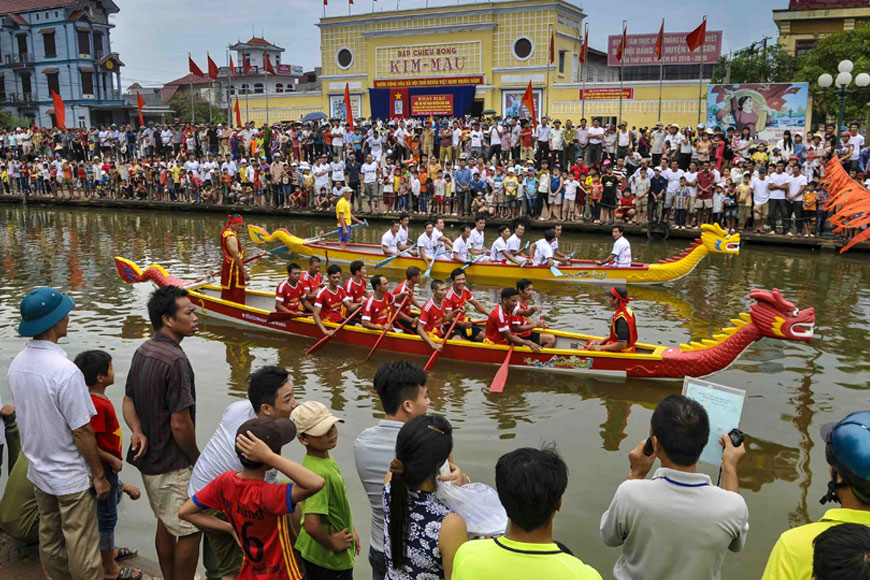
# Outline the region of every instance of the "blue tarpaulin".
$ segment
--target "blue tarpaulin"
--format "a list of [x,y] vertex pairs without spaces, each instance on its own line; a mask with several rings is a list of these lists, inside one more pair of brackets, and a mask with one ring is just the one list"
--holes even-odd
[[[409,97],[420,95],[453,95],[453,116],[462,116],[470,114],[475,94],[475,85],[460,85],[452,86],[410,87],[401,91],[407,90]],[[371,115],[375,118],[386,119],[399,116],[392,113],[390,96],[392,88],[369,88]]]

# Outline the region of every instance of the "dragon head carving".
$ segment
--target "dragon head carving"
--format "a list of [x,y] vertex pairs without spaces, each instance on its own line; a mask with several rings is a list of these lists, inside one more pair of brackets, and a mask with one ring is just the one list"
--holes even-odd
[[740,242],[740,233],[730,234],[717,224],[703,224],[701,227],[701,240],[706,249],[712,253],[739,254]]
[[770,291],[757,289],[750,292],[750,297],[756,301],[752,306],[750,312],[754,324],[764,336],[786,340],[809,341],[813,339],[815,317],[814,308],[799,310],[794,304],[783,297],[777,288]]

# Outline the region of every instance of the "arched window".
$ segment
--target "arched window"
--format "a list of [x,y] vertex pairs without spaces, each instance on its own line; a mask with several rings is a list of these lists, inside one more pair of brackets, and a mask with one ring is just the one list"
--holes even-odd
[[277,83],[275,86],[275,93],[283,93],[284,91],[284,87],[282,83]]
[[250,89],[249,84],[245,83],[241,85],[241,88],[240,92],[243,96],[244,95],[250,94]]
[[235,85],[230,85],[230,95],[236,95],[236,89]]
[[253,90],[254,94],[263,94],[264,92],[264,88],[262,83],[255,83],[253,86]]

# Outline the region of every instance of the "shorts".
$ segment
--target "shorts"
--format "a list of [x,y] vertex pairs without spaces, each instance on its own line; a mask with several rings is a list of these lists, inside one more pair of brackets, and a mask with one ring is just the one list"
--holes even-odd
[[664,209],[672,209],[676,192],[668,190],[665,194],[664,203]]
[[638,212],[646,212],[648,204],[648,196],[644,196],[642,197],[636,198],[636,208]]
[[[448,338],[458,337],[462,339],[470,340],[475,336],[484,331],[484,328],[476,324],[472,324],[471,327],[466,329],[460,328],[458,326],[454,327],[452,334]],[[446,335],[446,334],[450,328],[450,324],[444,324],[442,330],[442,335]]]
[[340,242],[349,242],[351,238],[352,231],[348,225],[344,227],[339,227],[339,238]]
[[519,208],[519,202],[518,198],[514,195],[509,195],[505,197],[505,206],[509,208]]
[[560,195],[549,195],[548,201],[550,205],[562,206],[562,196]]
[[376,181],[371,183],[365,183],[364,188],[365,198],[372,202],[379,201],[381,197],[380,192],[379,185]]
[[[211,529],[204,529],[203,532],[211,550],[214,554],[218,565],[218,569],[221,576],[235,576],[239,574],[243,563],[243,555],[242,551],[231,534]],[[202,512],[223,521],[227,521],[226,517],[223,512],[211,508],[207,508]]]
[[753,208],[753,215],[755,222],[755,227],[757,228],[763,225],[767,221],[769,214],[769,206],[767,202],[759,204],[755,204]]
[[534,343],[540,346],[541,342],[540,333],[532,331],[527,335],[521,335],[521,337]]
[[696,199],[694,206],[696,210],[699,209],[711,209],[713,206],[713,199]]
[[184,468],[157,475],[150,475],[142,474],[143,483],[153,512],[155,516],[173,536],[180,537],[191,535],[200,531],[192,524],[179,518],[178,511],[188,499],[187,491],[192,471],[191,467]]
[[[416,327],[410,323],[407,322],[397,317],[394,322],[394,326],[399,328],[404,331],[410,333],[416,333]],[[416,321],[417,317],[413,315],[410,316]]]

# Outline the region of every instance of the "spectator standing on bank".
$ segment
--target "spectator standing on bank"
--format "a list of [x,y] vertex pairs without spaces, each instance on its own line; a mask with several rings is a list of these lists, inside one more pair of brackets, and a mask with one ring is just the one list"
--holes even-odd
[[34,485],[39,514],[39,545],[42,568],[49,580],[95,580],[102,577],[97,526],[96,500],[108,497],[110,489],[99,458],[95,436],[89,420],[96,412],[81,372],[56,343],[66,335],[74,300],[52,288],[40,287],[29,293],[21,302],[19,335],[33,338],[10,364],[7,380],[16,406],[24,453],[30,464],[27,477]]
[[199,456],[194,427],[196,399],[193,368],[179,343],[186,337],[193,336],[197,330],[196,311],[185,290],[172,285],[154,290],[148,302],[148,315],[155,334],[135,351],[127,378],[123,408],[124,419],[133,433],[126,460],[139,469],[153,513],[157,519],[156,544],[158,559],[164,580],[192,580],[198,563],[200,531],[192,524],[179,518],[178,511],[188,498],[187,494],[192,468]]
[[832,527],[815,538],[813,542],[814,550],[812,575],[814,580],[870,580],[870,526],[846,523]]
[[600,573],[563,550],[553,539],[553,524],[555,516],[562,505],[562,500],[568,481],[568,468],[555,449],[521,448],[502,456],[496,465],[495,472],[496,485],[500,502],[507,512],[509,522],[506,535],[498,538],[473,541],[462,544],[457,551],[454,561],[452,580],[475,580],[488,577],[497,569],[499,580],[534,580],[543,579],[576,580],[601,580]]
[[[707,413],[699,403],[681,395],[670,395],[659,403],[652,416],[650,431],[651,455],[645,454],[646,441],[641,441],[629,455],[630,471],[628,479],[618,487],[610,506],[601,518],[600,532],[603,542],[610,547],[622,546],[623,550],[612,571],[617,580],[660,580],[676,578],[719,580],[726,550],[740,551],[744,545],[749,526],[747,505],[739,493],[737,466],[745,453],[743,445],[735,448],[727,434],[719,438],[724,450],[722,460],[722,487],[713,486],[709,476],[697,472],[697,462],[708,440],[710,428]],[[662,465],[649,480],[645,478],[658,457]]]

